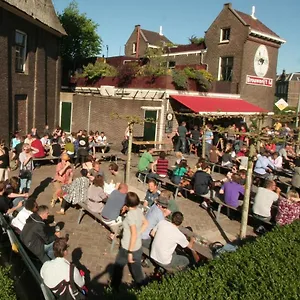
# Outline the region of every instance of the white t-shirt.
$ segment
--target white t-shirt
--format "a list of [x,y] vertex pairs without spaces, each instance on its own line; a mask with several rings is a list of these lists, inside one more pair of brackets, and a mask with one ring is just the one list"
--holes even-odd
[[278,200],[278,194],[268,189],[261,187],[259,187],[256,195],[254,199],[253,209],[253,213],[267,218],[271,216],[271,207],[273,203],[274,202]]
[[[59,257],[53,260],[45,262],[42,267],[40,272],[42,279],[43,277],[44,282],[49,288],[53,288],[58,285],[61,281],[65,280],[68,282],[70,279],[70,264],[66,259]],[[84,277],[81,276],[78,269],[75,266],[73,276],[75,284],[79,287],[82,287],[85,283]],[[71,293],[71,288],[70,291]]]
[[24,226],[25,226],[27,218],[33,213],[25,208],[24,207],[12,221],[11,223],[12,225],[13,226],[17,228],[21,231],[22,231]]
[[98,136],[97,139],[97,143],[104,144],[105,144],[107,140],[106,136],[101,137],[103,136]]
[[151,258],[160,263],[164,265],[170,264],[172,259],[172,255],[174,252],[178,244],[183,248],[187,247],[189,243],[184,235],[175,225],[168,221],[162,220],[155,226],[153,230],[156,231],[153,242],[151,248],[151,255],[150,253]]

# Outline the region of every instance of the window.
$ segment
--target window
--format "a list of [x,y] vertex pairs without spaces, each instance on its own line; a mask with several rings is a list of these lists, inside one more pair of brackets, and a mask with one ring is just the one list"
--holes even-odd
[[174,69],[176,65],[176,62],[174,61],[168,61],[167,65],[169,69]]
[[137,43],[133,43],[132,46],[132,53],[136,53]]
[[20,72],[23,73],[25,72],[25,68],[27,53],[26,54],[27,50],[26,48],[27,46],[27,36],[26,34],[22,32],[17,30],[15,33],[15,45],[16,63],[16,67],[15,65],[16,72]]
[[233,69],[233,57],[223,57],[221,58],[220,59],[219,76],[218,75],[219,80],[224,81],[232,81]]
[[230,28],[223,28],[225,29],[221,29],[220,43],[221,42],[228,42],[230,39]]

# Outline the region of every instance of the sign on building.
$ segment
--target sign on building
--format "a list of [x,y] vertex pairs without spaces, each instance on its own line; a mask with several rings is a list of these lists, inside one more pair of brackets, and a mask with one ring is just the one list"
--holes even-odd
[[275,103],[275,104],[277,108],[281,111],[285,109],[287,106],[288,108],[288,103],[283,99],[282,98]]
[[273,79],[269,78],[258,77],[256,76],[247,75],[246,78],[246,84],[253,85],[261,86],[272,87],[273,83]]

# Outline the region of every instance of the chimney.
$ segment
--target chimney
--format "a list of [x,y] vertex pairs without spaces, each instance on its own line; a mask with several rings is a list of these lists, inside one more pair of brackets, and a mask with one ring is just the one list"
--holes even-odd
[[252,12],[251,16],[253,19],[257,19],[255,16],[255,6],[252,6]]
[[160,26],[159,31],[159,35],[162,36],[163,36],[163,28],[164,27]]

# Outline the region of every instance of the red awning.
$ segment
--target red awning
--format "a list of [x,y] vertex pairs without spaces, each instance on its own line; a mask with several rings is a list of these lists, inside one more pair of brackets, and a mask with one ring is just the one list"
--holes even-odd
[[191,110],[197,113],[202,114],[210,114],[214,113],[219,114],[233,115],[242,114],[248,115],[260,113],[266,113],[267,111],[242,99],[223,98],[199,96],[175,95],[169,95],[174,99],[184,105]]

